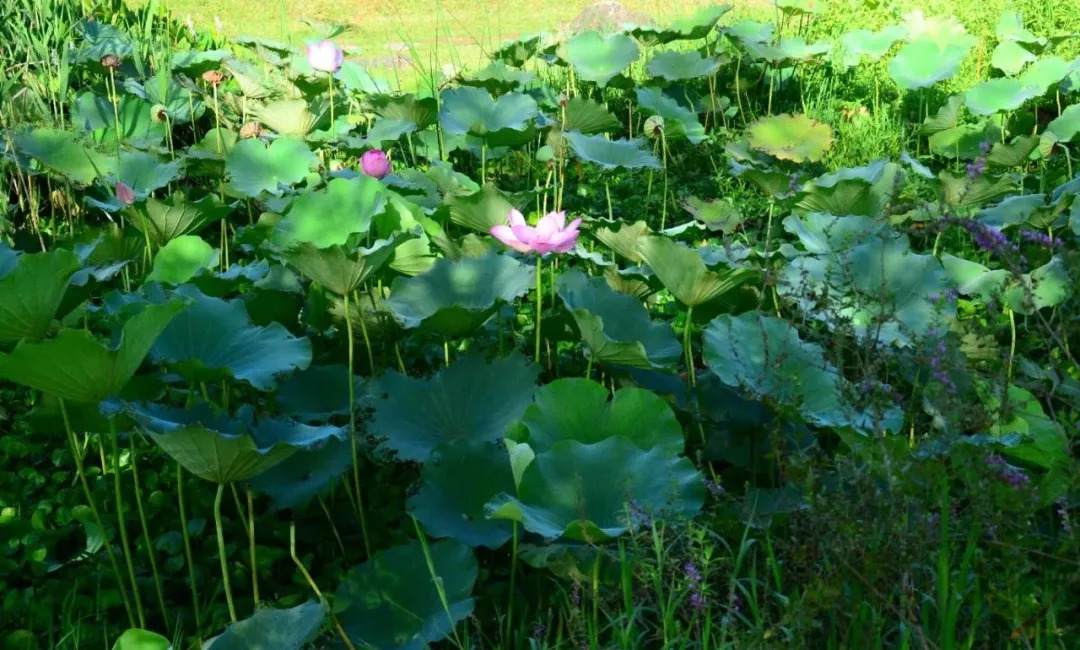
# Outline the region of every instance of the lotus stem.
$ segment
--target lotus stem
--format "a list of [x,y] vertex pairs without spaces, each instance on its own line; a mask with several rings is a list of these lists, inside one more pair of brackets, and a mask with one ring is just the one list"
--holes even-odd
[[609,220],[613,220],[613,211],[610,191],[609,182],[605,179],[605,191],[607,203],[608,213]]
[[227,604],[231,622],[237,622],[237,617],[232,594],[230,581],[228,573],[228,566],[226,558],[226,551],[221,513],[221,503],[224,492],[225,484],[219,483],[216,493],[214,505],[214,516],[220,564],[224,589],[226,596]]
[[535,339],[534,362],[539,364],[540,360],[541,340],[541,325],[543,296],[542,289],[542,257],[537,254],[536,271],[536,309],[535,318],[536,322],[535,331]]
[[587,361],[587,366],[585,376],[587,379],[591,379],[592,367],[593,369],[594,355],[590,352]]
[[1011,380],[1016,344],[1017,333],[1016,329],[1015,314],[1014,309],[1008,308],[1007,310],[1010,326],[1010,347],[1007,365],[1006,384],[1012,381]]
[[458,634],[456,624],[450,610],[449,603],[443,581],[437,574],[432,556],[425,536],[417,520],[412,516],[413,524],[421,547],[432,582],[435,587],[443,609],[448,618],[453,639],[453,643],[459,650],[463,648],[463,645]]
[[[376,374],[376,369],[371,342],[369,336],[366,326],[366,321],[363,314],[363,309],[360,304],[359,294],[354,293],[353,299],[357,306],[358,314],[362,336],[364,340],[365,347],[369,362],[369,372],[373,378]],[[347,314],[347,321],[351,322]]]
[[696,384],[696,375],[693,361],[692,342],[691,338],[693,306],[688,306],[683,336],[683,341],[685,361],[687,368],[687,375],[688,387],[693,388]]
[[444,362],[445,366],[450,367],[450,356],[448,339],[444,338],[443,343]]
[[334,85],[333,72],[328,72],[329,96],[330,104],[329,108],[331,125],[331,138],[336,139],[335,109],[334,102]]
[[486,141],[483,141],[481,147],[481,176],[482,180],[481,185],[486,185],[486,160],[487,154]]
[[248,524],[247,529],[249,540],[249,552],[250,556],[252,585],[255,607],[258,608],[260,600],[257,570],[256,543],[255,538],[255,518],[253,504],[253,493],[250,485],[246,485],[246,497],[248,517]]
[[118,106],[119,100],[116,92],[115,73],[113,66],[108,66],[110,83],[109,85],[110,99],[114,114],[114,128],[116,143],[116,150],[117,160],[120,161],[121,147],[121,126],[119,118]]
[[143,609],[134,566],[134,561],[129,539],[126,528],[126,520],[123,506],[122,483],[120,472],[120,453],[119,436],[115,424],[115,418],[109,418],[109,425],[113,448],[112,465],[113,463],[114,489],[116,504],[117,524],[120,532],[121,544],[133,593],[137,615],[141,626],[145,628],[145,615]]
[[519,533],[517,520],[512,520],[512,540],[510,576],[507,611],[507,616],[506,639],[512,646],[513,622],[513,604],[515,599],[516,571],[518,551],[518,539]]
[[660,130],[662,154],[663,158],[664,180],[661,223],[660,230],[664,230],[666,222],[667,203],[669,178],[668,175],[668,150],[666,142],[666,135],[664,131]]
[[137,451],[135,437],[131,436],[130,455],[133,477],[135,498],[145,545],[151,568],[160,611],[168,632],[169,630],[169,621],[160,577],[156,561],[154,549],[143,504],[137,466]]
[[185,509],[183,491],[183,467],[177,462],[177,495],[180,519],[182,530],[189,581],[196,627],[196,637],[201,641],[202,626],[200,608],[200,603],[198,595],[193,556]]
[[350,298],[348,292],[344,296],[344,312],[347,334],[348,357],[347,380],[350,443],[353,466],[353,478],[356,497],[356,507],[364,541],[365,551],[367,558],[371,555],[369,536],[367,530],[360,481],[359,456],[356,436],[355,415],[354,355],[355,355],[353,330],[350,311]]
[[[295,564],[321,602],[325,602],[325,598],[310,574],[297,555],[296,550],[295,522],[290,522],[290,555]],[[330,616],[336,630],[346,646],[350,650],[356,650],[341,626],[341,624],[331,609]]]
[[103,545],[113,570],[114,575],[131,627],[135,627],[136,623],[121,572],[110,542],[96,502],[91,491],[85,474],[82,456],[75,436],[71,428],[70,421],[63,398],[58,398],[59,405],[68,440],[76,465],[77,474],[80,480],[86,498],[95,522],[101,532],[104,541]]

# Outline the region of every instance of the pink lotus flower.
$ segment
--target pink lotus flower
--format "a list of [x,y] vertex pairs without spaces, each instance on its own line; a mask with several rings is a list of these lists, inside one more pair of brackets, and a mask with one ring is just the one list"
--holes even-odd
[[491,228],[491,234],[503,243],[520,252],[533,252],[544,255],[550,252],[565,252],[572,249],[579,234],[578,227],[582,220],[581,218],[575,219],[567,226],[565,212],[551,212],[541,218],[535,227],[528,225],[520,212],[512,209],[508,216],[509,225],[497,225]]
[[126,184],[118,181],[115,186],[115,194],[118,201],[124,205],[130,205],[135,202],[136,196],[132,188]]
[[324,40],[307,46],[307,59],[312,68],[318,71],[330,73],[334,73],[341,67],[343,60],[343,51],[332,41],[328,40]]
[[363,154],[360,161],[362,171],[367,175],[381,180],[392,171],[392,166],[386,154],[382,150],[376,149],[372,149]]

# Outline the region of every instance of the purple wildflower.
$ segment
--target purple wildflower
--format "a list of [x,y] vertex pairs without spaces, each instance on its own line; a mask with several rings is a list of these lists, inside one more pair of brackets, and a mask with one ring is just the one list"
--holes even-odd
[[1054,240],[1049,234],[1038,231],[1023,229],[1020,233],[1021,238],[1028,242],[1047,249],[1054,249],[1062,246],[1061,240]]
[[706,485],[708,492],[714,497],[718,497],[724,494],[725,492],[724,488],[719,482],[711,480],[707,480]]
[[1072,527],[1066,503],[1064,498],[1057,500],[1057,513],[1062,521],[1062,530],[1067,533],[1072,533]]

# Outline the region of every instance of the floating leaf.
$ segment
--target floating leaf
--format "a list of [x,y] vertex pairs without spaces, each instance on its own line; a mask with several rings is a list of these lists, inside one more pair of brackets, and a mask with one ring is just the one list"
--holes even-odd
[[749,134],[751,147],[782,160],[789,160],[796,163],[820,161],[833,144],[833,133],[831,128],[826,124],[813,120],[802,114],[770,116],[760,119],[750,126]]
[[640,57],[640,51],[636,41],[624,34],[614,34],[602,35],[594,30],[576,35],[569,39],[565,45],[567,62],[573,65],[578,76],[582,79],[596,83],[601,87],[605,86],[617,75]]
[[373,217],[383,212],[387,199],[385,187],[376,179],[365,175],[352,178],[336,178],[329,181],[326,188],[299,195],[293,202],[287,214],[278,224],[272,237],[275,244],[285,248],[305,243],[321,248],[346,244],[352,235],[368,233]]
[[386,396],[376,402],[374,419],[369,426],[370,435],[384,439],[383,448],[392,450],[403,460],[426,462],[438,445],[451,440],[466,440],[494,442],[502,438],[508,425],[519,418],[532,398],[539,369],[518,356],[503,358],[488,364],[479,356],[469,355],[442,369],[429,379],[416,379],[390,372],[380,382],[376,390]]
[[605,169],[660,168],[660,161],[642,146],[643,140],[638,139],[630,140],[625,139],[610,140],[601,135],[588,136],[572,131],[563,134],[578,157],[584,161],[594,163]]
[[679,359],[682,352],[681,346],[668,323],[651,321],[645,307],[633,297],[613,291],[601,277],[587,277],[577,270],[571,270],[560,276],[557,286],[558,294],[574,317],[584,343],[589,348],[591,357],[603,362],[642,368],[660,368],[673,366]]
[[228,154],[226,161],[226,170],[230,178],[231,186],[246,196],[257,197],[264,192],[277,196],[281,195],[283,191],[282,186],[288,187],[303,180],[317,161],[315,156],[302,141],[285,138],[278,138],[268,148],[259,139],[245,139],[237,143]]

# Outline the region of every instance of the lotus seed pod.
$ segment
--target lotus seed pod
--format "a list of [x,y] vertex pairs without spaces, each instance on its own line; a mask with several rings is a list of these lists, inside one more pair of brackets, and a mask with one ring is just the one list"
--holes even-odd
[[214,86],[216,86],[220,84],[224,78],[223,73],[217,70],[210,70],[203,73],[202,77],[204,81]]
[[151,117],[154,122],[164,122],[169,118],[168,114],[167,107],[161,104],[155,104],[151,109]]
[[104,56],[101,60],[102,66],[109,69],[115,69],[119,68],[121,64],[121,60],[118,56],[111,54]]
[[658,115],[648,117],[644,124],[644,132],[649,137],[658,137],[664,132],[664,119]]
[[241,128],[240,133],[241,138],[246,139],[250,139],[258,137],[262,132],[261,125],[255,121],[245,123]]

